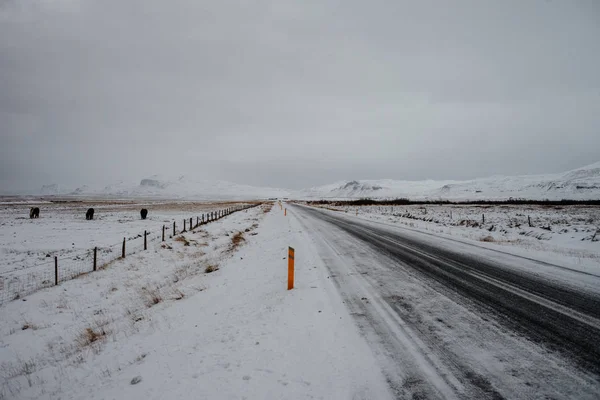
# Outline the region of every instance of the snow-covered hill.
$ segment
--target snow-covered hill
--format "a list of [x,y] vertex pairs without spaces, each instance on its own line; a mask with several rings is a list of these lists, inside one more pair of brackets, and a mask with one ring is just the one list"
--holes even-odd
[[292,191],[284,189],[256,187],[224,181],[203,180],[187,176],[169,178],[156,175],[145,178],[138,182],[123,182],[101,187],[84,185],[76,188],[67,188],[54,184],[43,186],[39,194],[47,195],[101,196],[106,197],[135,198],[139,197],[181,199],[249,199],[289,197],[299,199],[332,198],[394,198],[460,200],[523,198],[556,200],[563,199],[600,199],[600,161],[587,166],[563,173],[539,175],[509,176],[498,176],[462,181],[445,181],[427,180],[419,181],[379,180],[345,181],[298,191]]
[[510,176],[497,176],[464,181],[436,181],[432,180],[416,181],[380,180],[346,181],[304,190],[297,193],[295,197],[302,198],[391,198],[404,197],[414,199],[427,199],[462,200],[523,198],[528,199],[600,199],[600,161],[587,166],[563,173],[540,175]]
[[66,188],[55,184],[43,186],[39,194],[44,195],[93,196],[129,198],[136,198],[140,197],[157,198],[206,200],[217,199],[255,199],[277,197],[285,197],[289,196],[289,191],[282,189],[257,187],[224,181],[217,181],[205,180],[184,176],[172,179],[156,175],[143,179],[138,183],[122,182],[102,187],[97,187],[86,185],[75,188]]

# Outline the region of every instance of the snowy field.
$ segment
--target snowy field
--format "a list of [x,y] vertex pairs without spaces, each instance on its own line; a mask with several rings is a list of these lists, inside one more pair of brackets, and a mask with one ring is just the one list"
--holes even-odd
[[[143,248],[145,230],[148,242],[159,241],[162,236],[162,226],[165,225],[165,236],[171,236],[175,221],[177,231],[182,231],[185,218],[188,229],[191,217],[193,225],[206,214],[228,208],[241,206],[246,203],[222,202],[199,202],[86,200],[31,203],[31,200],[5,199],[0,204],[0,286],[5,287],[0,292],[0,304],[18,294],[29,293],[38,288],[52,284],[54,280],[54,256],[58,257],[60,281],[93,269],[93,248],[98,247],[98,265],[102,266],[121,255],[123,238],[127,238],[126,253],[130,254]],[[40,208],[40,218],[29,219],[29,210],[32,205]],[[91,207],[95,209],[94,220],[88,221],[85,217],[86,210]],[[141,220],[140,213],[141,208],[149,209],[147,220]],[[9,292],[7,288],[10,284],[13,290]]]
[[[96,246],[100,247],[120,244],[124,237],[130,238],[143,234],[144,230],[154,233],[161,231],[164,224],[172,231],[172,224],[175,220],[177,229],[182,231],[184,218],[189,223],[190,216],[196,224],[196,217],[242,203],[190,202],[76,201],[78,202],[25,204],[14,202],[0,204],[0,274],[11,270],[26,268],[49,261],[47,256],[69,257],[73,254],[85,252]],[[29,208],[35,205],[42,210],[38,219],[29,219]],[[86,209],[94,207],[95,212],[93,221],[87,221],[85,217]],[[149,209],[147,220],[141,220],[140,213],[141,208]]]
[[[295,206],[285,211],[270,203],[238,212],[161,242],[152,240],[148,249],[117,260],[94,273],[86,274],[0,305],[0,399],[163,399],[167,398],[272,399],[292,398],[355,399],[382,399],[404,397],[420,392],[414,386],[419,357],[434,357],[432,351],[413,346],[402,325],[393,325],[393,340],[400,339],[400,362],[387,365],[385,342],[365,324],[364,312],[379,312],[382,304],[376,291],[341,291],[334,278],[353,284],[376,276],[378,260],[388,266],[385,255],[371,253],[367,245],[357,247],[353,241],[344,242],[354,260],[343,258],[314,232],[321,225],[330,239],[346,239],[328,225],[310,223]],[[459,240],[502,249],[520,250],[531,256],[554,254],[545,247],[533,255],[533,242],[570,249],[598,255],[598,242],[587,240],[597,216],[594,208],[537,209],[515,208],[512,212],[531,216],[534,227],[509,227],[502,219],[508,211],[501,207],[442,207],[364,208],[343,210],[345,218],[363,218],[425,232],[412,234],[452,244]],[[475,369],[486,367],[490,379],[500,387],[512,380],[522,385],[507,393],[528,394],[504,398],[530,398],[538,389],[526,385],[529,381],[545,383],[544,373],[556,374],[572,386],[578,375],[566,370],[561,360],[531,342],[499,330],[499,325],[465,310],[463,305],[437,294],[429,300],[445,305],[439,311],[448,325],[444,349],[460,349]],[[407,298],[415,297],[412,315],[421,309],[430,310],[417,284],[389,278],[390,284]],[[153,206],[150,215],[182,219],[197,210],[195,204]],[[567,237],[567,232],[560,234],[558,216],[561,211],[575,237],[566,240],[520,235],[518,229]],[[295,290],[287,291],[287,246],[296,248]],[[130,212],[134,224],[140,204],[116,205],[97,215],[120,214],[124,220]],[[474,349],[488,342],[489,336],[479,334],[483,328],[496,338],[480,357]],[[545,372],[540,374],[527,363],[513,365],[511,360],[527,350],[523,358]],[[389,385],[389,368],[396,368],[402,386]],[[559,382],[543,393],[566,393]],[[580,393],[597,393],[597,386],[587,384]],[[481,226],[475,226],[483,209],[487,221]],[[518,244],[499,240],[504,236],[525,241]],[[504,371],[505,367],[523,374],[518,379]],[[429,317],[415,325],[427,331]],[[489,357],[508,355],[508,364]],[[342,269],[334,274],[331,269],[336,264]],[[324,245],[332,254],[319,253]],[[597,262],[597,257],[586,257],[587,262]],[[76,209],[64,215],[79,216]],[[550,222],[550,231],[540,227]],[[206,210],[219,204],[204,205]],[[472,325],[470,318],[483,325]]]
[[[106,399],[110,398],[149,399],[183,398],[256,399],[309,398],[350,399],[392,398],[371,350],[361,337],[339,295],[329,281],[324,265],[301,234],[298,222],[276,207],[267,204],[233,214],[163,244],[157,243],[148,250],[117,261],[106,268],[37,292],[25,298],[0,306],[0,399]],[[287,248],[290,244],[296,247],[296,290],[287,291]]]
[[585,206],[489,205],[480,206],[462,205],[411,205],[409,206],[327,206],[327,208],[341,211],[360,218],[421,230],[439,235],[479,242],[481,246],[497,249],[553,263],[556,262],[574,269],[600,274],[600,207]]

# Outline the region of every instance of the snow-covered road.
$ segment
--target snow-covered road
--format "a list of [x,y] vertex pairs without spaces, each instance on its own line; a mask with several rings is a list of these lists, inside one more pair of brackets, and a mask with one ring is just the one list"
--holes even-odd
[[371,345],[394,392],[399,398],[599,398],[600,391],[600,277],[486,249],[413,231],[365,221],[340,213],[293,205],[288,212],[299,220],[304,232],[310,239],[364,336]]

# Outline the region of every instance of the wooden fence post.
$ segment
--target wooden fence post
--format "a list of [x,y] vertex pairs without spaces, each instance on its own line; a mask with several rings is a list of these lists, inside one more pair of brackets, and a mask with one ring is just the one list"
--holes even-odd
[[97,269],[97,247],[95,247],[94,250],[93,267],[93,271],[96,271]]
[[173,225],[173,237],[175,237],[176,227],[176,223],[174,220]]
[[532,227],[531,220],[530,216],[528,216],[528,223],[529,227]]
[[485,224],[485,216],[486,215],[482,214],[482,224]]
[[126,246],[126,238],[124,238],[122,246],[122,258],[125,258]]
[[55,261],[55,285],[58,285],[59,280],[58,279],[58,257],[56,256],[54,257]]
[[165,225],[163,225],[162,228],[162,242],[166,241],[165,240]]
[[190,224],[189,222],[190,230],[192,230],[193,229],[192,224],[192,217],[190,217]]
[[183,231],[181,232],[186,232],[186,219],[184,219],[183,222]]
[[199,217],[197,215],[197,220],[196,227],[198,227],[200,225],[199,221]]
[[144,250],[147,250],[147,232],[145,229],[144,234]]

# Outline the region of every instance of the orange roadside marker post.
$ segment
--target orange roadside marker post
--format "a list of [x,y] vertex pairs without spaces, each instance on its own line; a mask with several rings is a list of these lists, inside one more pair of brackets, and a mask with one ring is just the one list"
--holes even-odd
[[295,252],[293,248],[289,246],[288,253],[288,290],[289,290],[293,289],[294,285],[294,256]]

